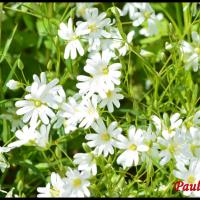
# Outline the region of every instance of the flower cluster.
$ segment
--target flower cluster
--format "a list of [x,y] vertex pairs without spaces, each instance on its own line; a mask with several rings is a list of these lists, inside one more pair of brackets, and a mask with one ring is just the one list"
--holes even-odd
[[[50,173],[50,179],[45,187],[37,187],[37,197],[92,197],[91,187],[93,178],[99,174],[98,158],[107,159],[112,158],[118,168],[127,172],[130,168],[141,165],[145,168],[170,166],[174,176],[189,184],[198,182],[200,178],[199,168],[200,142],[200,111],[195,112],[194,116],[185,117],[184,113],[172,113],[168,114],[164,112],[162,117],[153,114],[147,124],[130,123],[124,127],[112,114],[120,108],[121,102],[126,96],[123,87],[122,80],[126,69],[121,60],[131,52],[134,37],[149,37],[157,35],[159,31],[158,26],[164,16],[160,13],[156,13],[149,3],[125,3],[122,9],[113,6],[110,10],[110,15],[106,12],[101,12],[95,7],[95,3],[77,3],[75,7],[76,15],[59,24],[57,34],[63,45],[64,41],[66,45],[62,55],[65,61],[78,62],[80,57],[85,58],[84,63],[81,67],[82,71],[75,79],[77,92],[70,94],[65,89],[59,77],[53,78],[48,76],[47,72],[42,72],[38,75],[33,74],[33,81],[30,85],[26,85],[23,97],[15,102],[16,112],[0,115],[1,119],[10,120],[12,127],[11,132],[15,133],[16,140],[0,148],[0,168],[3,173],[9,164],[3,154],[11,151],[24,145],[36,147],[41,151],[51,149],[53,132],[57,132],[57,137],[62,129],[64,137],[83,131],[85,141],[82,145],[85,152],[75,152],[72,161],[73,167],[66,166],[64,173],[54,171]],[[181,39],[179,47],[182,62],[186,70],[192,68],[195,72],[199,70],[200,36],[197,32],[192,31],[192,43]],[[118,23],[120,18],[128,16],[131,21],[131,30],[125,32]],[[5,85],[11,90],[23,89],[23,85],[20,81],[10,80]],[[154,54],[141,48],[140,57],[150,57]],[[196,191],[182,193],[187,196],[200,196]],[[172,44],[167,43],[165,47],[169,51],[173,48]],[[150,88],[152,82],[148,79],[146,83],[146,89]],[[115,19],[110,18],[113,14]],[[56,141],[54,145],[60,143]]]

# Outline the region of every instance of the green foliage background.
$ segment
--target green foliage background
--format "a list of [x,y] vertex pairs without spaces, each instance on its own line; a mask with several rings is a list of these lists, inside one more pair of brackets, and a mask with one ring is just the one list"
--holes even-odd
[[[194,18],[189,9],[183,13],[183,3],[150,3],[156,12],[162,12],[165,18],[159,28],[160,32],[157,36],[146,38],[139,35],[134,37],[131,49],[126,57],[120,57],[123,74],[121,84],[125,98],[121,103],[121,107],[112,114],[105,111],[101,115],[109,115],[110,119],[118,121],[123,130],[127,130],[131,123],[137,126],[146,127],[153,113],[161,117],[163,112],[171,113],[180,112],[186,117],[193,115],[199,106],[199,78],[200,72],[185,71],[178,50],[178,44],[183,39],[191,41],[191,31],[200,32],[200,25],[199,12]],[[68,97],[79,91],[75,86],[77,82],[76,76],[83,73],[83,67],[87,58],[87,52],[83,57],[79,57],[74,61],[70,60],[64,60],[63,55],[65,44],[58,37],[57,33],[60,22],[66,22],[70,16],[75,18],[75,7],[73,3],[0,3],[0,114],[10,113],[14,106],[14,102],[23,96],[25,92],[21,89],[15,92],[8,90],[5,86],[8,80],[14,79],[28,85],[32,82],[33,73],[38,74],[46,70],[49,80],[58,77],[66,92]],[[7,158],[11,166],[3,174],[0,172],[0,187],[7,191],[14,187],[16,192],[22,196],[37,196],[36,187],[45,186],[47,178],[53,170],[64,175],[67,166],[73,166],[71,159],[74,153],[83,151],[82,144],[85,135],[84,131],[79,129],[71,135],[64,135],[62,130],[53,133],[51,147],[47,150],[41,150],[31,147],[23,147],[15,149]],[[117,159],[110,156],[108,160],[101,158],[98,162],[98,167],[102,172],[94,179],[90,189],[93,196],[130,196],[143,191],[145,196],[180,196],[173,192],[173,188],[164,193],[158,193],[153,190],[158,187],[160,182],[171,184],[175,181],[173,175],[169,173],[169,169],[149,168],[143,165],[138,168],[132,168],[127,172],[120,172],[114,161]],[[10,131],[10,122],[2,118],[0,122],[0,146],[8,143],[15,136]],[[137,28],[133,28],[128,17],[116,21],[121,33],[127,33],[133,29],[137,32]],[[110,8],[114,5],[123,8],[124,3],[100,3],[95,6],[101,11],[106,11],[108,17],[115,18]],[[152,52],[153,56],[145,58],[138,54],[142,48]],[[164,49],[166,41],[175,44],[175,49],[170,53]],[[148,77],[153,83],[149,90],[145,90],[145,82]],[[194,7],[195,2],[189,6]]]

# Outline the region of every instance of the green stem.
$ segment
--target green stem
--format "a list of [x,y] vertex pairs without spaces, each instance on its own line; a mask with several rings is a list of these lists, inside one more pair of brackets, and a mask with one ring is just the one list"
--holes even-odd
[[178,23],[179,29],[181,32],[182,34],[183,32],[183,24],[182,17],[182,13],[180,9],[181,4],[179,3],[177,3],[175,4],[176,10],[177,19]]
[[[3,7],[3,3],[0,3],[0,51],[1,49],[1,37],[2,23],[2,17]],[[2,81],[1,70],[1,66],[0,68],[0,91],[2,91],[2,83],[3,85]],[[0,99],[3,99],[3,92],[0,92]]]
[[11,11],[19,12],[25,14],[26,14],[39,18],[44,18],[44,16],[37,15],[33,13],[20,10],[9,8],[11,7],[4,6],[4,9],[13,10]]
[[167,17],[171,22],[176,30],[178,35],[179,35],[180,39],[182,35],[179,28],[172,17],[171,16],[167,11],[165,11],[167,10],[162,7],[160,7],[162,11]]
[[0,3],[0,50],[1,48],[1,34],[2,26],[2,22],[3,14],[2,16],[3,10],[3,3]]

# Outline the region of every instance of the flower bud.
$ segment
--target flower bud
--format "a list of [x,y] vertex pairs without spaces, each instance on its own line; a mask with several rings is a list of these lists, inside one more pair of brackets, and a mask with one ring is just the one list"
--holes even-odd
[[170,50],[173,48],[172,44],[171,44],[167,42],[165,44],[165,49],[169,51]]
[[150,57],[154,55],[152,52],[144,50],[145,49],[141,49],[140,54],[141,56],[146,57]]
[[9,80],[6,85],[10,90],[15,90],[20,88],[21,87],[21,83],[12,79],[13,80]]

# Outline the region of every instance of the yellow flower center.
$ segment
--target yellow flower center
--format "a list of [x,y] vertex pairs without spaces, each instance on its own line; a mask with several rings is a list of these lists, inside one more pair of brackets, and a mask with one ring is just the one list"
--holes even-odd
[[109,141],[110,139],[110,135],[108,133],[105,133],[101,134],[101,139],[104,141]]
[[95,109],[91,107],[88,109],[88,114],[91,115],[95,113]]
[[144,17],[147,19],[150,17],[151,13],[147,11],[144,13]]
[[34,100],[34,104],[36,107],[40,107],[42,104],[43,103],[39,100]]
[[189,184],[190,182],[191,184],[195,183],[195,177],[191,175],[187,177],[189,178],[187,179]]
[[168,131],[169,134],[172,134],[173,133],[173,129],[169,128]]
[[137,148],[138,147],[134,144],[131,144],[128,149],[132,151],[135,151]]
[[78,39],[78,36],[74,35],[72,36],[72,40],[74,40]]
[[195,48],[194,50],[196,53],[200,55],[200,48]]
[[50,189],[50,193],[52,196],[53,197],[59,197],[60,193],[60,190],[54,187]]
[[88,26],[88,27],[91,31],[92,32],[96,32],[97,30],[97,28],[96,23],[93,23]]
[[104,67],[103,72],[104,75],[107,75],[109,71],[107,67]]
[[81,183],[81,182],[80,178],[77,178],[73,180],[73,186],[77,188],[80,187]]
[[185,124],[188,129],[194,125],[192,121],[189,121],[185,123]]
[[175,151],[175,146],[172,144],[170,144],[168,148],[168,149],[170,153],[174,153]]
[[31,145],[35,145],[36,143],[34,139],[32,139],[28,141],[28,144]]
[[109,99],[112,95],[112,91],[109,90],[106,94]]

